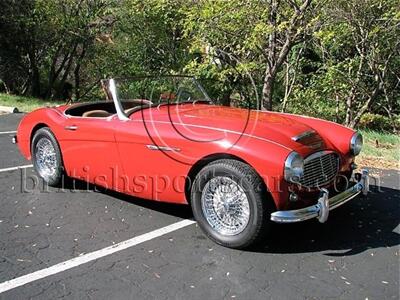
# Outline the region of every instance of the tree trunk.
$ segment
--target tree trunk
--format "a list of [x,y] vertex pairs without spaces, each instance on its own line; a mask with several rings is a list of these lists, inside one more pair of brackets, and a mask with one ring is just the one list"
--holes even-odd
[[230,106],[231,102],[231,93],[232,91],[230,90],[228,90],[224,92],[221,99],[221,104],[224,106]]
[[2,81],[6,94],[10,94],[10,88],[9,90],[8,86],[5,81]]
[[340,104],[340,100],[338,94],[335,93],[336,108],[335,109],[335,122],[338,123],[339,123],[339,116]]
[[353,103],[352,99],[353,97],[354,96],[350,95],[347,97],[346,104],[346,112],[345,125],[348,126],[350,125],[353,120]]
[[268,23],[274,30],[269,34],[268,41],[268,62],[265,73],[262,94],[262,109],[272,111],[272,103],[273,89],[275,77],[273,74],[273,69],[276,63],[276,34],[275,30],[276,26],[277,12],[279,4],[279,1],[275,0],[271,0],[269,4],[270,4],[270,10]]
[[35,55],[31,53],[29,53],[30,64],[31,78],[31,84],[32,96],[37,97],[41,97],[40,78],[39,70],[36,63]]
[[269,72],[269,68],[268,67],[265,75],[262,93],[262,109],[271,111],[272,109],[272,100],[274,84],[275,76]]
[[75,84],[74,88],[75,90],[75,97],[77,101],[80,97],[80,73],[79,68],[76,68],[74,71],[74,78]]
[[369,111],[371,106],[375,101],[382,89],[383,84],[381,81],[377,86],[372,94],[365,103],[358,111],[357,113],[352,120],[349,125],[353,128],[356,127],[364,114]]
[[86,52],[87,42],[83,43],[81,53],[78,58],[76,64],[74,71],[75,89],[75,97],[77,100],[80,99],[80,70],[82,62],[85,56]]
[[75,57],[76,52],[78,45],[78,43],[77,42],[69,55],[69,57],[67,63],[65,67],[64,72],[61,78],[55,93],[55,98],[62,97],[63,99],[64,95],[64,91],[65,87],[64,86],[67,79],[70,74],[70,70]]
[[281,112],[283,112],[283,114],[286,110],[287,103],[291,88],[290,86],[289,88],[290,83],[288,82],[290,81],[289,76],[290,67],[289,65],[289,61],[287,60],[285,64],[286,65],[285,72],[284,83],[285,89],[284,98],[282,103]]
[[47,90],[45,94],[45,98],[49,98],[51,96],[54,84],[55,81],[58,76],[59,72],[61,72],[66,60],[66,56],[64,56],[62,63],[58,70],[56,72],[56,68],[57,60],[58,60],[60,56],[60,52],[63,46],[59,45],[53,57],[52,62],[50,68],[48,79]]

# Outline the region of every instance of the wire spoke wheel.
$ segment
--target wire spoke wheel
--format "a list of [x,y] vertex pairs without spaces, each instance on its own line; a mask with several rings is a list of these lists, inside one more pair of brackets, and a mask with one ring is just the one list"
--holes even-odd
[[41,177],[47,180],[56,174],[58,167],[58,163],[57,159],[56,150],[52,142],[47,137],[43,137],[36,143],[35,150],[35,155],[37,170]]
[[223,176],[219,176],[213,178],[206,183],[202,192],[201,201],[202,210],[205,217],[210,226],[217,232],[221,234],[230,236],[240,234],[245,229],[249,222],[250,218],[250,207],[248,198],[242,187],[235,181],[228,177]]

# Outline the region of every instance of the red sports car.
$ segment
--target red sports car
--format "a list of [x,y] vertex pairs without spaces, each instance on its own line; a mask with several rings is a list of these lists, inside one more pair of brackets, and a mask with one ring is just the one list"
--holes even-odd
[[206,235],[219,244],[234,248],[243,248],[264,239],[272,221],[280,223],[299,222],[316,217],[321,223],[327,220],[329,212],[360,194],[368,194],[368,171],[352,174],[356,167],[354,160],[362,149],[362,136],[353,130],[328,121],[297,115],[229,107],[216,105],[195,78],[180,76],[145,77],[122,80],[113,79],[102,81],[102,87],[106,95],[106,101],[73,104],[39,109],[26,115],[21,122],[14,138],[24,156],[32,160],[37,173],[51,186],[59,186],[64,176],[80,179],[120,192],[145,199],[190,205],[196,220]]

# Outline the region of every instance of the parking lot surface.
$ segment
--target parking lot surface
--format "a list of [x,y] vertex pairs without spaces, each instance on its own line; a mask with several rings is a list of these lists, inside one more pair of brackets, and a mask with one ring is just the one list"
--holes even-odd
[[256,249],[241,251],[224,248],[215,244],[206,238],[196,224],[188,225],[168,233],[153,237],[121,250],[38,279],[34,277],[37,271],[50,269],[55,265],[81,257],[142,235],[149,237],[153,231],[193,217],[189,207],[147,201],[107,191],[94,191],[92,186],[88,191],[85,184],[79,183],[63,190],[34,185],[30,177],[35,174],[32,168],[1,171],[6,168],[29,165],[11,142],[9,131],[16,131],[21,114],[0,115],[0,292],[2,283],[22,277],[29,280],[26,284],[10,288],[0,294],[0,299],[53,299],[57,298],[80,299],[331,299],[399,299],[399,250],[400,234],[399,217],[400,209],[399,172],[394,170],[373,170],[372,174],[380,179],[380,188],[374,185],[368,197],[354,200],[332,212],[327,223],[321,224],[314,220],[292,225],[274,225],[272,232],[264,244]]

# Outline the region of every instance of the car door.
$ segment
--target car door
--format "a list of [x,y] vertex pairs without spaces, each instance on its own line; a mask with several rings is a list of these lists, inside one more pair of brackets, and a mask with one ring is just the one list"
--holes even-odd
[[185,152],[185,145],[182,144],[180,135],[170,128],[172,124],[152,121],[144,122],[140,112],[136,112],[129,121],[120,121],[116,127],[116,131],[115,135],[119,154],[124,172],[123,178],[119,176],[119,182],[124,184],[124,192],[143,198],[170,202],[181,203],[185,202],[184,188],[185,182],[185,177],[190,167],[190,163],[182,161],[181,154]]
[[107,188],[116,189],[114,186],[114,174],[119,171],[120,163],[114,137],[115,117],[113,116],[106,118],[93,118],[69,116],[63,125],[64,134],[61,144],[63,155],[63,159],[68,175],[75,178],[79,178]]
[[120,178],[119,182],[125,181],[125,192],[143,198],[178,203],[186,203],[185,188],[186,177],[193,164],[200,158],[205,156],[210,150],[211,143],[199,142],[188,137],[197,134],[218,140],[224,133],[215,134],[201,128],[184,127],[180,126],[168,119],[168,110],[160,111],[156,106],[145,110],[136,112],[126,121],[120,121],[116,127],[115,136],[124,172],[124,180]]

